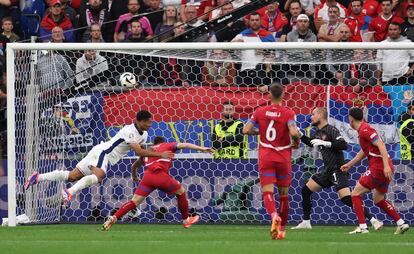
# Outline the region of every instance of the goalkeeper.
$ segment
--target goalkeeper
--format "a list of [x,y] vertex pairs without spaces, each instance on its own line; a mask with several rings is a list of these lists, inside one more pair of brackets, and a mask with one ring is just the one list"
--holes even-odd
[[[333,126],[328,124],[326,108],[318,107],[313,110],[311,118],[311,124],[318,129],[311,138],[301,134],[301,141],[311,147],[316,147],[321,152],[324,165],[324,170],[313,175],[302,189],[302,198],[303,220],[302,222],[291,229],[311,229],[310,217],[312,205],[311,197],[312,193],[317,192],[324,188],[329,188],[334,186],[342,203],[343,203],[351,208],[353,207],[349,185],[349,174],[340,170],[340,166],[344,164],[344,156],[343,152],[347,147],[346,141],[342,138],[338,129]],[[365,207],[364,214],[370,221],[375,230],[382,228],[383,223],[372,216]]]

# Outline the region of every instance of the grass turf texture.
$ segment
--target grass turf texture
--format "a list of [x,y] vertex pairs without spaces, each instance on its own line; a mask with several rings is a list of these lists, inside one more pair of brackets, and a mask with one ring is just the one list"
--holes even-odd
[[380,231],[372,231],[368,234],[362,235],[347,235],[354,227],[318,226],[311,230],[287,230],[287,238],[281,241],[275,240],[270,240],[269,226],[199,225],[195,225],[189,229],[185,229],[180,225],[151,225],[115,224],[109,232],[100,232],[100,225],[48,225],[22,226],[14,228],[0,227],[0,254],[7,254],[27,253],[34,254],[57,253],[61,254],[94,253],[102,254],[111,253],[161,253],[165,254],[180,253],[275,253],[286,254],[299,253],[303,254],[314,253],[318,254],[329,253],[344,253],[385,254],[413,253],[414,245],[414,238],[412,232],[408,231],[405,235],[393,235],[395,227],[386,227]]

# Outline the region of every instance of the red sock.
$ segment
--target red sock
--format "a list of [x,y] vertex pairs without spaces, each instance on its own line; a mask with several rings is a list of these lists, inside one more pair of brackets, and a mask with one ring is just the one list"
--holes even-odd
[[379,207],[386,213],[395,221],[397,221],[402,218],[400,216],[395,209],[389,202],[384,199],[382,200],[376,204]]
[[358,221],[359,224],[365,224],[366,222],[365,216],[364,215],[364,211],[362,197],[360,196],[352,196],[352,200],[354,211],[356,214]]
[[284,229],[287,223],[289,210],[289,197],[287,196],[279,196],[279,212],[281,219],[281,230],[285,230]]
[[268,214],[273,218],[274,214],[276,214],[276,205],[274,197],[274,193],[272,192],[264,192],[263,195],[263,200],[265,208]]
[[184,193],[180,195],[176,195],[177,198],[178,208],[179,209],[182,216],[182,220],[184,220],[188,218],[189,216],[189,208],[188,201],[186,196],[186,192],[184,192]]
[[120,218],[136,207],[135,203],[131,201],[127,201],[129,202],[124,203],[116,212],[114,215],[118,219]]

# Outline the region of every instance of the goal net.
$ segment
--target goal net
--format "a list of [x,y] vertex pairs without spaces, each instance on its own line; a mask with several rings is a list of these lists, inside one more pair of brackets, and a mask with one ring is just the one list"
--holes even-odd
[[[56,170],[72,170],[93,146],[112,138],[123,125],[132,123],[137,111],[144,109],[152,113],[154,122],[149,132],[148,147],[156,136],[162,136],[169,142],[186,142],[215,148],[218,152],[214,155],[184,150],[177,153],[170,174],[187,188],[191,214],[200,214],[204,223],[263,223],[269,220],[262,205],[262,197],[258,181],[257,138],[244,136],[238,131],[257,107],[269,104],[267,86],[275,82],[285,86],[284,104],[296,112],[298,125],[307,136],[315,132],[310,123],[311,111],[316,107],[328,107],[330,123],[338,128],[347,142],[346,159],[351,159],[359,150],[356,132],[349,127],[347,118],[348,108],[355,106],[363,108],[366,120],[378,130],[394,162],[396,172],[387,195],[407,222],[414,224],[414,171],[409,146],[412,139],[409,106],[413,98],[414,85],[411,74],[404,75],[398,67],[414,62],[413,45],[310,43],[236,43],[80,44],[10,44],[7,57],[8,99],[8,177],[9,217],[12,225],[16,215],[25,214],[32,223],[78,222],[99,222],[131,198],[137,185],[131,178],[131,165],[138,157],[131,152],[117,164],[109,166],[105,180],[75,195],[69,208],[62,208],[61,189],[73,185],[65,182],[42,182],[24,191],[24,181],[35,171],[44,173]],[[319,152],[303,145],[293,155],[293,178],[290,190],[290,207],[289,223],[298,223],[302,218],[301,189],[312,174],[324,170]],[[175,198],[155,190],[138,209],[124,217],[124,221],[147,223],[176,222],[180,220]],[[356,224],[356,218],[351,209],[340,202],[334,188],[329,188],[313,195],[312,221],[316,224]],[[364,203],[375,216],[387,223],[392,223],[371,201],[368,194]],[[351,169],[351,188],[366,170],[367,161]],[[222,128],[216,127],[228,112],[236,120],[241,120],[241,125],[223,124]],[[133,73],[138,82],[132,87],[118,78],[125,72]],[[409,54],[406,58],[390,56]]]

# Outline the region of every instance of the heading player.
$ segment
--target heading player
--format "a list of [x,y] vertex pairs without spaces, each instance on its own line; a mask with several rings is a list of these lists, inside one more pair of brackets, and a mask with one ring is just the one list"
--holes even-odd
[[369,233],[366,223],[362,197],[364,194],[373,190],[373,202],[393,219],[397,224],[395,234],[402,234],[408,230],[409,226],[400,216],[392,205],[385,198],[388,188],[394,172],[394,167],[387,151],[384,143],[374,128],[363,120],[363,111],[359,108],[351,108],[349,111],[349,120],[350,126],[358,132],[359,143],[362,148],[353,159],[347,163],[341,166],[341,170],[346,172],[365,157],[368,157],[368,170],[360,178],[356,186],[352,192],[352,201],[354,209],[358,219],[359,226],[349,234]]
[[[301,141],[311,147],[317,147],[321,153],[324,165],[324,170],[313,175],[302,189],[302,199],[303,221],[291,229],[311,229],[310,217],[312,205],[311,197],[312,193],[317,192],[324,188],[329,188],[334,186],[342,203],[352,208],[352,200],[349,185],[349,173],[340,171],[340,166],[344,164],[344,157],[343,150],[346,150],[347,146],[346,142],[342,137],[338,129],[328,123],[328,116],[327,109],[323,107],[317,107],[312,112],[311,121],[311,125],[316,127],[317,129],[311,138],[301,134]],[[375,230],[382,228],[383,224],[372,216],[366,207],[364,210],[365,217],[369,218]]]
[[152,126],[152,117],[151,113],[145,110],[137,111],[135,122],[132,124],[124,126],[112,139],[104,143],[94,146],[87,155],[77,164],[75,169],[68,171],[57,170],[44,174],[40,174],[36,171],[28,178],[24,186],[25,191],[31,186],[43,181],[68,181],[70,182],[79,181],[70,188],[62,190],[62,195],[65,206],[68,206],[73,195],[79,191],[85,188],[102,181],[106,174],[108,163],[114,165],[125,156],[130,149],[134,150],[139,156],[146,157],[161,157],[164,159],[172,159],[173,153],[169,151],[160,152],[156,152],[143,149],[141,145],[146,143],[148,135],[147,130]]
[[[300,141],[300,134],[297,128],[295,112],[281,105],[284,97],[283,87],[279,84],[274,84],[269,87],[270,95],[271,105],[258,108],[243,129],[243,133],[249,135],[256,135],[260,134],[259,153],[258,159],[259,163],[259,176],[265,209],[272,218],[271,235],[272,239],[284,239],[285,235],[285,227],[288,219],[289,203],[288,192],[291,182],[292,171],[291,167],[292,147],[295,148],[299,147]],[[279,208],[280,218],[277,213],[274,195],[274,185],[277,184],[279,201]],[[258,130],[254,128],[257,123]]]
[[[183,224],[184,228],[187,228],[198,221],[200,217],[198,215],[191,217],[189,215],[188,201],[186,196],[186,192],[182,185],[169,174],[169,171],[172,165],[172,159],[168,158],[154,157],[150,158],[139,159],[132,165],[132,174],[134,181],[138,181],[136,174],[138,168],[143,164],[145,164],[145,171],[143,177],[138,186],[132,199],[121,206],[112,217],[110,215],[103,225],[101,230],[109,230],[116,221],[143,202],[147,196],[151,194],[156,188],[170,195],[175,194],[177,198],[178,208],[182,216]],[[213,153],[212,149],[188,143],[165,143],[163,136],[154,138],[154,145],[151,149],[158,153],[167,152],[175,153],[177,150],[184,149],[190,149]]]

